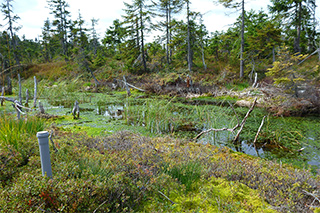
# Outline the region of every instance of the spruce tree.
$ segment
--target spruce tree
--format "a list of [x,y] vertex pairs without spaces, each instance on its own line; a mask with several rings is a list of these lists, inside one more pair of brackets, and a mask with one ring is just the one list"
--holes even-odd
[[132,4],[124,3],[126,7],[127,8],[123,10],[127,13],[124,17],[125,19],[125,23],[129,25],[127,29],[128,29],[128,35],[137,42],[136,43],[135,45],[139,52],[137,59],[141,57],[141,60],[144,72],[147,72],[146,59],[145,42],[145,38],[146,34],[150,31],[151,22],[151,18],[153,14],[150,9],[152,7],[146,3],[148,1],[144,0],[134,0]]
[[62,49],[62,53],[67,59],[68,49],[68,35],[67,31],[70,25],[70,21],[68,18],[70,17],[70,13],[67,9],[69,6],[65,0],[48,0],[49,7],[51,10],[51,14],[53,14],[55,19],[53,20],[52,25],[57,28],[54,31],[58,37],[60,41],[60,44]]
[[[14,0],[4,0],[4,4],[3,2],[1,6],[1,11],[5,17],[5,18],[3,19],[7,21],[6,26],[7,24],[7,31],[9,32],[10,38],[10,45],[8,49],[10,51],[11,47],[12,48],[14,57],[16,64],[20,64],[20,59],[18,51],[18,43],[19,39],[16,35],[15,32],[17,32],[20,28],[20,26],[16,26],[17,22],[20,18],[19,16],[14,14],[13,11],[13,7],[11,3]],[[10,54],[11,53],[7,54],[10,55]]]
[[244,39],[245,20],[245,1],[243,0],[218,0],[219,4],[220,2],[224,7],[229,8],[233,8],[237,9],[241,8],[241,22],[240,35],[241,39],[240,52],[240,73],[239,77],[242,78],[243,78],[244,74],[244,57],[243,55],[245,50],[244,49],[245,40]]
[[166,48],[166,57],[167,65],[169,66],[172,60],[172,50],[171,46],[172,38],[172,19],[174,14],[176,14],[180,13],[183,7],[184,1],[182,0],[159,0],[154,2],[153,3],[153,7],[155,8],[157,16],[161,18],[165,18],[165,21],[160,21],[156,24],[154,25],[157,30],[163,31],[165,32]]
[[269,8],[270,12],[276,15],[278,19],[283,27],[284,32],[286,36],[286,40],[290,42],[293,49],[294,53],[302,53],[307,51],[307,50],[311,51],[315,49],[315,42],[316,30],[314,26],[314,17],[315,9],[316,5],[315,0],[293,0],[289,1],[285,0],[271,0],[272,5]]

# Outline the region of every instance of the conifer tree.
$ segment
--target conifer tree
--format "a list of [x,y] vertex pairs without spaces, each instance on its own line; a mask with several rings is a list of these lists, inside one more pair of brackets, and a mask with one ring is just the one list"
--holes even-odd
[[97,50],[99,45],[99,42],[96,30],[95,28],[98,23],[99,19],[92,18],[91,21],[91,27],[93,27],[89,30],[91,30],[91,37],[90,44],[92,45],[90,45],[93,49],[93,53],[96,58],[97,54]]
[[51,34],[50,36],[51,30],[51,24],[49,18],[46,19],[44,23],[44,27],[42,29],[42,45],[44,49],[44,58],[46,62],[49,62],[51,58],[50,49],[50,44]]
[[146,4],[147,0],[134,0],[132,4],[124,3],[126,7],[127,8],[123,10],[126,12],[126,15],[124,16],[126,25],[127,24],[129,24],[128,29],[129,36],[133,39],[137,41],[135,45],[138,50],[140,54],[137,58],[141,58],[144,73],[145,72],[147,72],[146,59],[145,43],[145,39],[146,33],[150,32],[151,20],[151,16],[154,16],[153,15],[150,10],[151,6]]
[[187,46],[188,44],[187,49],[187,53],[188,69],[190,73],[192,71],[193,61],[193,52],[191,48],[191,32],[189,31],[191,31],[190,27],[191,29],[190,22],[190,0],[185,0],[187,5]]
[[15,25],[20,18],[19,16],[14,14],[12,9],[13,9],[11,2],[13,2],[13,0],[5,0],[3,4],[2,2],[1,8],[1,12],[4,14],[5,18],[3,19],[7,21],[7,31],[9,32],[10,38],[10,45],[8,50],[10,51],[10,50],[12,46],[13,52],[13,53],[16,64],[20,64],[20,58],[18,52],[18,40],[19,40],[15,33],[16,32],[20,29],[20,26],[15,26]]
[[224,7],[229,8],[234,8],[236,9],[241,8],[241,25],[240,34],[241,38],[240,53],[240,78],[243,78],[244,74],[244,55],[243,57],[244,49],[244,43],[245,45],[244,37],[245,19],[245,1],[243,0],[218,0],[219,3],[223,4]]
[[68,42],[67,38],[68,38],[67,30],[70,24],[70,20],[68,18],[70,17],[70,13],[67,9],[69,6],[65,0],[48,0],[49,7],[51,10],[51,14],[53,14],[55,19],[53,20],[52,25],[57,28],[54,30],[59,38],[62,50],[62,54],[66,57],[67,57],[68,51]]
[[154,25],[157,30],[165,31],[166,49],[166,58],[168,66],[171,62],[172,58],[171,59],[172,53],[171,45],[172,35],[172,17],[174,14],[178,14],[182,9],[184,4],[183,0],[159,0],[155,2],[153,2],[153,3],[156,10],[157,15],[162,18],[165,18],[165,21],[160,21],[156,24]]
[[[315,48],[314,40],[315,42],[315,34],[316,36],[314,25],[314,13],[316,5],[315,0],[293,0],[289,1],[285,0],[270,0],[273,5],[269,6],[269,10],[273,13],[277,15],[279,20],[284,27],[284,31],[286,34],[287,40],[291,41],[293,40],[292,44],[294,53],[300,53],[305,51],[303,46],[308,46],[308,44],[304,44],[309,42],[309,49],[311,50]],[[309,40],[302,43],[302,38],[306,38]]]

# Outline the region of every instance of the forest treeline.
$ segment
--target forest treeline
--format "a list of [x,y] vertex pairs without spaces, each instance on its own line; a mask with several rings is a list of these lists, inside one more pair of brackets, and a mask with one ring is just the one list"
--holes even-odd
[[[218,71],[223,63],[223,69],[236,69],[241,78],[251,76],[256,71],[261,77],[266,74],[273,63],[278,62],[278,70],[294,57],[303,58],[300,54],[309,54],[317,50],[320,43],[315,14],[316,5],[315,0],[296,0],[288,1],[271,0],[267,11],[246,10],[246,0],[218,0],[216,4],[222,4],[231,11],[239,13],[239,19],[225,31],[208,32],[203,22],[203,14],[190,10],[191,0],[134,0],[129,3],[124,2],[124,14],[113,21],[113,25],[108,27],[101,39],[95,30],[100,17],[85,21],[79,11],[77,20],[72,20],[67,0],[47,0],[53,18],[45,20],[42,29],[42,34],[39,39],[31,40],[17,36],[20,27],[19,22],[19,14],[16,14],[12,5],[12,0],[2,0],[1,12],[6,18],[1,20],[0,45],[0,54],[1,70],[4,71],[11,67],[23,64],[51,62],[57,60],[63,60],[78,63],[81,70],[91,72],[107,64],[110,59],[119,61],[122,66],[117,68],[137,74],[155,72],[166,70],[172,71],[180,69],[201,72]],[[145,40],[156,30],[161,33],[150,42]],[[284,59],[284,53],[288,59]]]

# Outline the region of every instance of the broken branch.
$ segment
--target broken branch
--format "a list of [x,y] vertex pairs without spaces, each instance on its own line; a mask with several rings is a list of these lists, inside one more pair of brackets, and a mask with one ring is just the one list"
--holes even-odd
[[217,129],[213,128],[206,130],[203,131],[197,135],[194,139],[196,142],[198,138],[199,138],[204,134],[208,133],[212,131],[216,132],[223,131],[227,131],[231,132],[235,131],[238,127],[241,127],[236,136],[234,140],[237,140],[241,132],[246,121],[246,120],[256,104],[256,102],[257,98],[256,97],[251,107],[242,121],[240,125],[239,123],[239,119],[234,109],[230,103],[229,103],[231,106],[236,116],[238,121],[237,125],[236,125],[232,128],[225,128]]
[[264,123],[264,121],[266,117],[267,116],[264,116],[259,127],[257,132],[253,143],[255,147],[255,144],[257,140],[259,134]]
[[245,124],[246,120],[254,108],[256,104],[257,99],[256,97],[251,107],[242,121],[240,125],[240,128],[237,134],[234,139],[234,141],[238,140],[240,134]]

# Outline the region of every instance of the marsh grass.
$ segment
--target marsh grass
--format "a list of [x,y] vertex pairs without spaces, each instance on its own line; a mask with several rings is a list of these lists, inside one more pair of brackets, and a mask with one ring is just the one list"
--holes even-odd
[[152,133],[169,133],[176,129],[179,124],[178,123],[180,116],[175,110],[175,107],[171,100],[149,100],[145,101],[142,105],[132,105],[128,100],[125,110],[125,116],[129,124],[131,123],[143,126],[147,129]]
[[196,183],[200,180],[202,172],[202,166],[200,162],[194,161],[186,161],[188,162],[183,162],[179,164],[174,165],[166,164],[162,167],[162,172],[169,175],[174,179],[175,179],[185,186],[185,192],[187,193],[191,191],[195,188]]
[[0,176],[0,186],[5,185],[11,181],[24,165],[28,164],[29,159],[35,154],[37,145],[36,133],[43,130],[45,128],[45,124],[43,121],[33,117],[28,117],[23,120],[17,120],[14,116],[5,114],[1,114],[0,117]]
[[14,117],[10,115],[2,114],[0,116],[0,146],[3,148],[13,148],[17,151],[19,152],[23,150],[24,146],[24,141],[31,137],[34,137],[38,131],[42,131],[44,129],[45,125],[44,121],[41,120],[35,117],[27,117],[26,119],[22,119],[18,120]]
[[63,81],[55,82],[54,84],[50,83],[45,82],[47,81],[41,82],[39,83],[40,87],[39,97],[40,97],[47,100],[50,105],[57,106],[72,107],[74,103],[76,100],[80,103],[87,103],[91,100],[90,99],[88,94],[84,92],[81,92],[81,88],[83,84],[83,82],[79,79],[73,79],[75,80],[67,81]]

